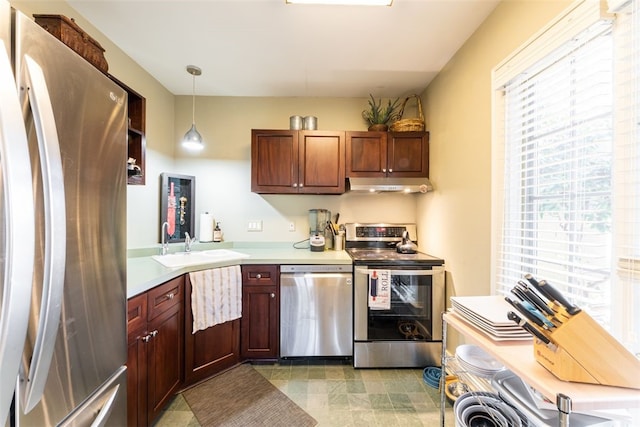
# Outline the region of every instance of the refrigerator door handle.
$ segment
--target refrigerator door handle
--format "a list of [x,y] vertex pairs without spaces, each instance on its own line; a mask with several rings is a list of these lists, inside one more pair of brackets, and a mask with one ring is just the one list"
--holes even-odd
[[101,427],[105,426],[114,408],[119,391],[119,385],[112,390],[109,397],[105,402],[94,421],[92,422],[90,427]]
[[[75,427],[79,426],[102,427],[109,424],[114,425],[126,424],[126,421],[122,420],[122,412],[125,408],[126,404],[126,366],[121,366],[113,375],[110,380],[103,384],[96,390],[92,396],[87,399],[68,416],[59,423],[56,427]],[[126,420],[126,413],[124,416]]]
[[22,74],[26,87],[22,89],[21,97],[25,106],[27,96],[31,106],[38,143],[43,180],[42,184],[44,201],[45,235],[42,300],[39,315],[37,335],[31,360],[27,380],[24,385],[22,398],[22,407],[26,414],[41,400],[53,354],[60,320],[63,297],[66,256],[66,218],[64,182],[60,148],[54,115],[45,77],[42,69],[29,55],[24,55]]
[[0,184],[2,191],[4,210],[4,220],[1,224],[4,237],[5,258],[4,275],[2,279],[0,325],[0,425],[5,425],[13,397],[28,326],[33,275],[35,235],[34,226],[34,211],[31,167],[28,149],[28,142],[14,77],[4,41],[0,39],[0,120]]

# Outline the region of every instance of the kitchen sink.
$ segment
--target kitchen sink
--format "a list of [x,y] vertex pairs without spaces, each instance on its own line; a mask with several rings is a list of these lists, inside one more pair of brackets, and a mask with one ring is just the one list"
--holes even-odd
[[159,255],[151,256],[154,260],[166,267],[173,268],[205,264],[238,260],[249,257],[249,255],[225,249],[215,249],[213,250],[196,251],[186,252],[180,252],[163,255]]

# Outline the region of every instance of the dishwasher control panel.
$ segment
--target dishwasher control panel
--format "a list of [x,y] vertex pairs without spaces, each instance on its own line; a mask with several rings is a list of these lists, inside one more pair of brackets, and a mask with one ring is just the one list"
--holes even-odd
[[352,264],[328,264],[308,265],[280,265],[280,273],[352,273]]

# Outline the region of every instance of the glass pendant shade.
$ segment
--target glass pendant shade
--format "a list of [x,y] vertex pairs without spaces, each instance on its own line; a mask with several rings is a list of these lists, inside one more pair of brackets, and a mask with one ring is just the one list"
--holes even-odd
[[195,127],[195,122],[190,129],[186,133],[183,138],[182,142],[182,146],[187,149],[192,151],[201,150],[204,148],[204,145],[202,137]]
[[198,151],[204,149],[204,143],[201,134],[197,131],[195,123],[195,77],[201,74],[201,68],[192,65],[187,66],[187,72],[193,76],[192,101],[192,126],[185,134],[182,141],[182,146],[186,149],[192,151]]

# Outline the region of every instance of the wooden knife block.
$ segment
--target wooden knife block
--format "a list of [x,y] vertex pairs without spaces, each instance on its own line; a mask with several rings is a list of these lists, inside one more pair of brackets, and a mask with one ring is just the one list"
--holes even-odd
[[640,389],[640,361],[598,324],[586,312],[582,311],[570,318],[548,335],[558,345],[556,350],[549,349],[544,343],[534,340],[534,356],[537,362],[543,366],[561,380]]

